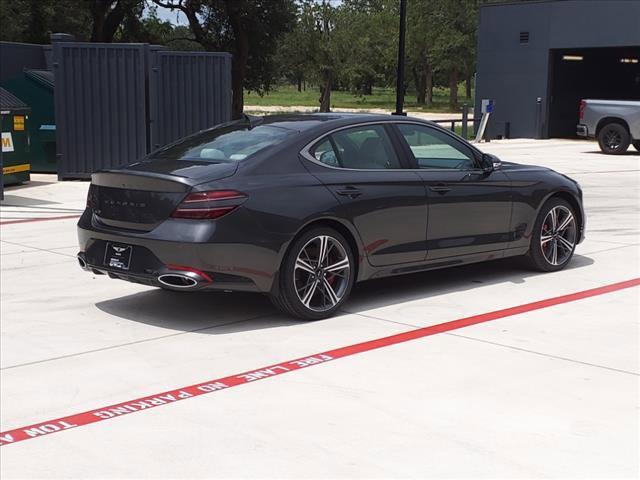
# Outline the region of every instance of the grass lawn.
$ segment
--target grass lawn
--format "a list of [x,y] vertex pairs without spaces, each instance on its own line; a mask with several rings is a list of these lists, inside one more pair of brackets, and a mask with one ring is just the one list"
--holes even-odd
[[[276,87],[262,97],[254,92],[245,92],[244,105],[271,106],[300,106],[319,107],[319,88],[308,85],[306,91],[298,92],[295,86],[289,85],[285,85]],[[375,87],[371,96],[356,96],[346,91],[333,91],[331,97],[331,108],[360,108],[365,109],[378,108],[390,110],[395,110],[395,90],[390,88],[381,88]],[[448,89],[440,88],[434,88],[433,106],[427,109],[416,104],[415,95],[411,94],[405,96],[405,109],[416,111],[443,112],[450,112],[448,102]],[[459,84],[458,93],[460,106],[465,102],[471,104],[472,100],[466,101],[463,84]]]

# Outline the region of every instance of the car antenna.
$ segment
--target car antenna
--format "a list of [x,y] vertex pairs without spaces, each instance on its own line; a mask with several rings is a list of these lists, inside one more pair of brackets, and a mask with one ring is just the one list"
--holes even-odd
[[248,115],[250,114],[243,113],[243,116],[245,120],[249,123],[249,129],[251,129],[260,124],[264,121],[264,118],[260,116]]

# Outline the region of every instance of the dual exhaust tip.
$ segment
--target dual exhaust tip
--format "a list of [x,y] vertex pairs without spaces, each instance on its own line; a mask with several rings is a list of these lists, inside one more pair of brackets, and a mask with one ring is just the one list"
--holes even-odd
[[200,283],[205,281],[200,277],[200,281],[195,277],[199,277],[197,274],[177,273],[167,273],[161,275],[157,277],[158,282],[165,286],[172,288],[183,289],[187,289],[196,287]]
[[[206,283],[211,283],[211,278],[207,275],[196,271],[186,270],[184,271],[163,273],[157,277],[157,281],[164,286],[175,289],[190,289]],[[95,269],[88,264],[83,252],[82,252],[77,255],[77,260],[80,267],[84,270],[101,274],[105,273]]]

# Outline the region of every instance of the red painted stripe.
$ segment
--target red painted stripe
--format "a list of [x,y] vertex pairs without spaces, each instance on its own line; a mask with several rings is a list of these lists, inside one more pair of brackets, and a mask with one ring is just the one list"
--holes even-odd
[[82,215],[65,215],[67,216],[45,217],[38,218],[22,219],[16,220],[0,221],[0,225],[16,224],[21,223],[26,223],[46,221],[66,219],[78,218]]
[[6,445],[98,422],[205,394],[245,384],[364,352],[397,344],[494,320],[608,293],[640,285],[640,277],[630,280],[570,294],[460,319],[335,349],[258,369],[144,397],[129,401],[18,428],[0,433],[0,445]]

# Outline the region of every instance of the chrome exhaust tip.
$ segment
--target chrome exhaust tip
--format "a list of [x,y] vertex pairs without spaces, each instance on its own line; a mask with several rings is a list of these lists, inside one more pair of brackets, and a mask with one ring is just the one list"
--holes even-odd
[[79,265],[82,269],[87,270],[88,268],[87,263],[83,255],[82,254],[78,254],[77,256],[77,260],[79,264]]
[[160,283],[165,286],[173,288],[184,289],[188,289],[196,287],[198,285],[199,281],[191,276],[183,274],[175,273],[167,273],[161,275],[157,278]]

